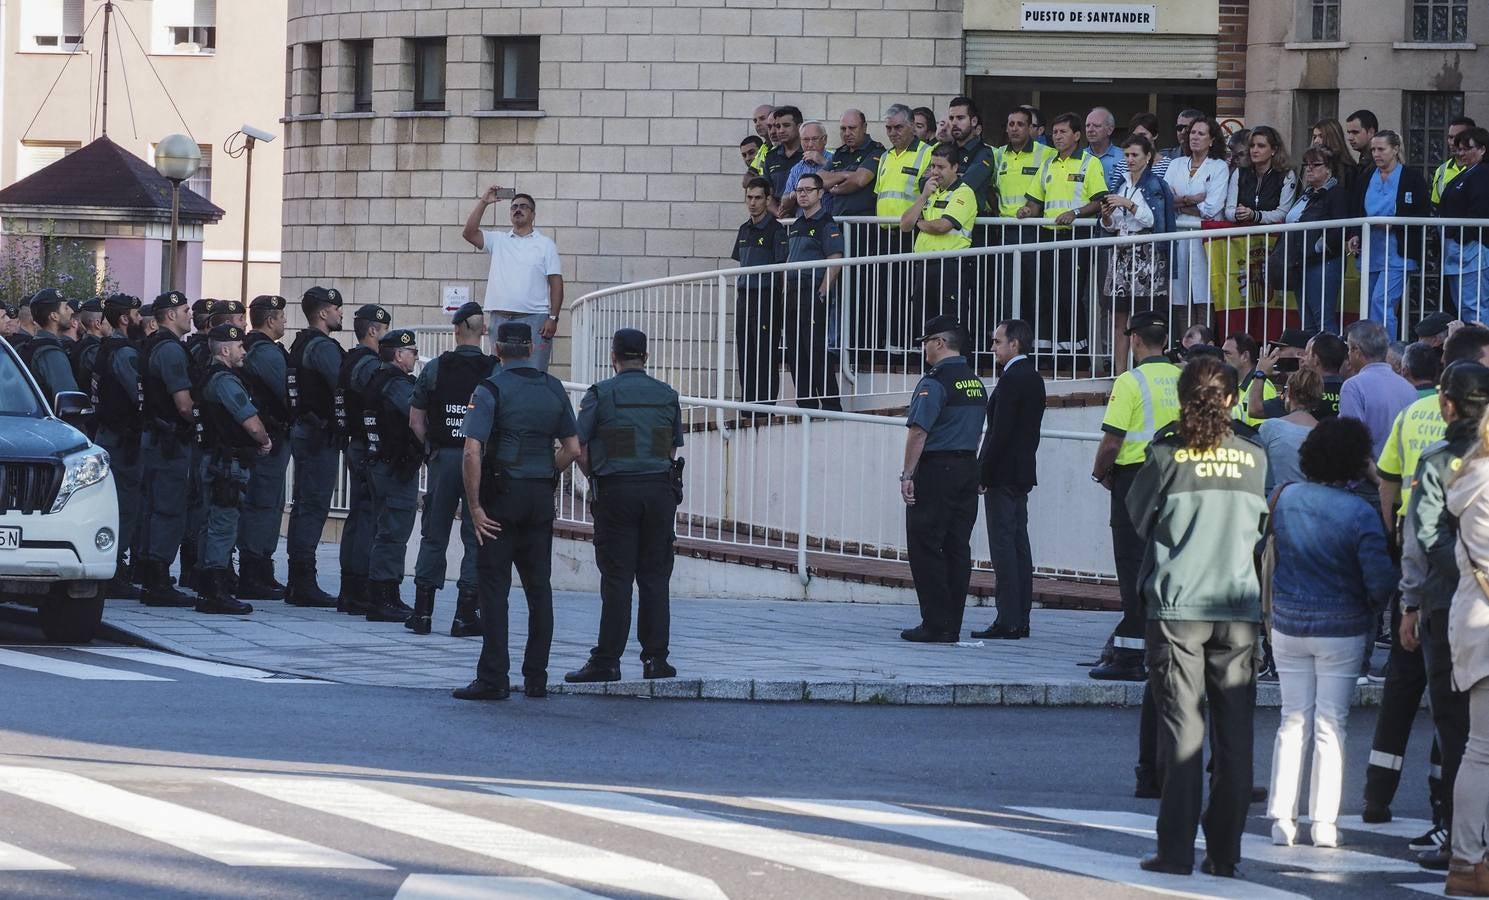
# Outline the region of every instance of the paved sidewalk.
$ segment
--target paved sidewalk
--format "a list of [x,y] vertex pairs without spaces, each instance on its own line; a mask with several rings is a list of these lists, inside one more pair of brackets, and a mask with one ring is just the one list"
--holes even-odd
[[[623,681],[606,685],[565,685],[562,674],[584,663],[597,631],[599,599],[596,594],[560,593],[555,596],[555,635],[549,672],[552,691],[647,697],[914,704],[1135,706],[1141,702],[1142,684],[1093,682],[1076,663],[1092,658],[1117,620],[1115,613],[1035,609],[1030,639],[942,645],[912,645],[897,638],[900,629],[915,624],[916,610],[908,606],[796,601],[673,599],[671,661],[681,673],[676,680],[642,680],[634,637],[622,663]],[[455,592],[452,584],[437,596],[433,635],[415,636],[399,623],[371,623],[329,610],[295,608],[280,602],[258,602],[251,616],[206,616],[189,609],[150,608],[133,601],[109,600],[104,621],[148,645],[190,656],[349,683],[448,690],[472,679],[481,639],[448,637]],[[510,620],[514,678],[520,682],[520,657],[526,634],[526,611],[520,589],[513,588]],[[966,628],[984,627],[994,611],[969,608]],[[335,565],[321,564],[322,587],[337,591]],[[1258,703],[1276,706],[1276,685],[1262,684]],[[1379,687],[1361,687],[1357,702],[1378,704]]]

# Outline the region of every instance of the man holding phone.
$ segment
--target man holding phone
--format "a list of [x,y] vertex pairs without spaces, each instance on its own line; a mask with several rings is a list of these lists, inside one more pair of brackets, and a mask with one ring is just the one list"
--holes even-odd
[[[517,193],[513,188],[491,186],[482,194],[464,226],[462,237],[476,249],[490,254],[491,262],[483,306],[488,318],[489,333],[495,335],[501,323],[522,322],[530,328],[533,339],[531,358],[535,368],[546,373],[563,301],[563,280],[558,252],[552,240],[534,229],[536,202],[529,194]],[[512,227],[509,231],[485,230],[480,226],[486,208],[503,199],[512,201],[509,214]]]

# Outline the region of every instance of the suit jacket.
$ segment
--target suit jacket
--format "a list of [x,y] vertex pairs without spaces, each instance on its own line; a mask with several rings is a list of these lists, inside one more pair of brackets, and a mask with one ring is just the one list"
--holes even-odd
[[987,429],[980,452],[981,484],[986,487],[1003,486],[1028,489],[1036,485],[1036,457],[1046,400],[1044,380],[1030,359],[1024,358],[1010,365],[996,383],[987,405]]

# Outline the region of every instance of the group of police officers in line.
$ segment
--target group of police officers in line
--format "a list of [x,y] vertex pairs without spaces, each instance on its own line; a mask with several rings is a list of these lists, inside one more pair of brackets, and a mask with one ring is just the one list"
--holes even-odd
[[[414,332],[393,328],[388,310],[369,303],[354,312],[355,346],[347,352],[333,336],[343,325],[343,296],[333,288],[315,286],[300,301],[307,325],[285,350],[286,299],[259,295],[247,307],[237,300],[189,300],[177,290],[163,293],[148,306],[123,293],[76,304],[54,289],[39,290],[27,301],[36,331],[18,328],[19,309],[5,306],[0,335],[12,344],[48,399],[81,388],[92,396],[94,440],[109,452],[121,511],[118,567],[105,595],[214,614],[248,614],[251,600],[328,608],[430,634],[436,592],[444,585],[449,532],[458,516],[464,549],[451,635],[484,637],[476,680],[453,693],[462,700],[508,697],[507,602],[515,564],[529,606],[529,632],[522,672],[527,696],[545,696],[553,617],[550,581],[555,489],[572,462],[588,476],[602,599],[599,639],[586,664],[565,676],[569,682],[615,681],[630,628],[631,584],[639,586],[638,632],[645,678],[675,677],[667,658],[675,512],[681,497],[682,418],[677,391],[646,374],[647,340],[643,332],[623,328],[613,337],[613,377],[590,387],[576,419],[563,383],[533,366],[531,326],[504,322],[495,336],[496,357],[481,351],[488,329],[481,305],[468,302],[453,314],[455,346],[421,368]],[[349,511],[341,535],[339,596],[328,595],[317,583],[316,553],[345,454]],[[406,549],[419,507],[420,467],[428,472],[412,608],[400,599]],[[274,565],[291,458],[296,470],[287,537],[289,584],[275,580]],[[168,574],[179,552],[180,579]]]

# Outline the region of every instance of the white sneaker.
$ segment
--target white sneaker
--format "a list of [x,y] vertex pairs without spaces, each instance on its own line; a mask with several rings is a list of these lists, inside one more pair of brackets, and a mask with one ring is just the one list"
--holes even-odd
[[1311,823],[1310,828],[1310,839],[1313,846],[1321,848],[1337,848],[1339,844],[1338,830],[1335,824],[1329,823]]
[[1273,823],[1271,832],[1273,844],[1279,846],[1293,846],[1295,842],[1297,833],[1297,827],[1295,822],[1291,820],[1279,820]]

